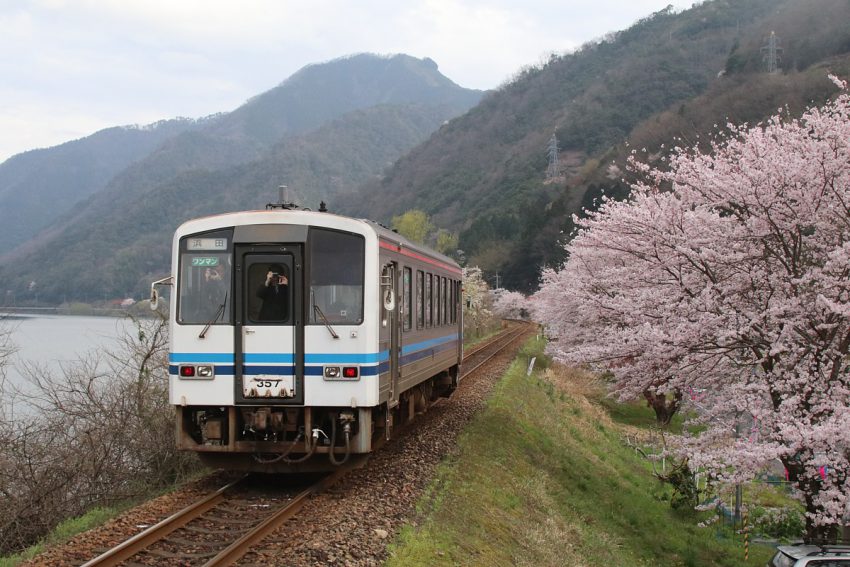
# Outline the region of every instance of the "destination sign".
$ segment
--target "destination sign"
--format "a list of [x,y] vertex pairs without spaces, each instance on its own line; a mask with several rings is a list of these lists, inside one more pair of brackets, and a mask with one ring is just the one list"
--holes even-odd
[[219,265],[219,257],[192,257],[191,260],[191,265],[197,267],[211,267]]
[[226,250],[228,242],[226,238],[192,238],[188,240],[187,245],[189,251],[200,250]]

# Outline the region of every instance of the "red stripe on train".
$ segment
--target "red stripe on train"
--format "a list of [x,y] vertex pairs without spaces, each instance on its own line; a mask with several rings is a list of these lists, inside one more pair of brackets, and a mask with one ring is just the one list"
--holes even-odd
[[439,267],[459,276],[462,272],[455,267],[440,261],[432,259],[412,251],[406,249],[397,244],[382,240],[379,240],[380,247],[427,263]]

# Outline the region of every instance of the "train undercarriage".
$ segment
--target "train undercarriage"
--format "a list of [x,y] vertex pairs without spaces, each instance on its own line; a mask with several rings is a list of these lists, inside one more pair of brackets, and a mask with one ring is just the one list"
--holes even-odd
[[370,453],[391,437],[398,428],[414,421],[416,415],[423,413],[439,398],[449,396],[457,385],[459,368],[454,367],[401,393],[395,402],[389,401],[374,407],[320,407],[275,405],[225,406],[177,406],[177,448],[197,452],[201,461],[208,467],[271,473],[292,472],[313,472],[329,470],[341,465],[354,455]]

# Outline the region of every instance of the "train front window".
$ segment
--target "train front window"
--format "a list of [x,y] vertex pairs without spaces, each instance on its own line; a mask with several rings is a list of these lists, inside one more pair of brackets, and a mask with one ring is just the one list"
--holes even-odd
[[311,228],[309,239],[309,295],[308,324],[324,325],[326,321],[333,324],[360,324],[363,319],[363,293],[365,250],[365,239],[358,235],[325,229]]
[[178,291],[178,310],[177,321],[182,324],[231,324],[231,259],[230,248],[232,240],[230,231],[218,231],[182,238],[180,244]]
[[289,285],[292,277],[291,270],[291,257],[281,255],[277,257],[268,255],[247,255],[246,270],[247,276],[246,291],[247,308],[246,317],[251,323],[280,324],[292,324],[291,310],[293,285]]

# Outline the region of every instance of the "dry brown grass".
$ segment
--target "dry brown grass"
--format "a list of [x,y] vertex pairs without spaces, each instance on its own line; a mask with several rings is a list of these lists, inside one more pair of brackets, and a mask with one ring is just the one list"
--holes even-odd
[[[597,374],[584,369],[554,363],[543,373],[543,378],[554,385],[557,389],[570,397],[579,407],[596,421],[607,427],[613,427],[613,421],[608,410],[601,405],[601,401],[607,397],[609,393],[607,382]],[[658,432],[645,428],[617,422],[616,429],[621,432],[624,439],[643,444],[654,444],[660,442]]]

